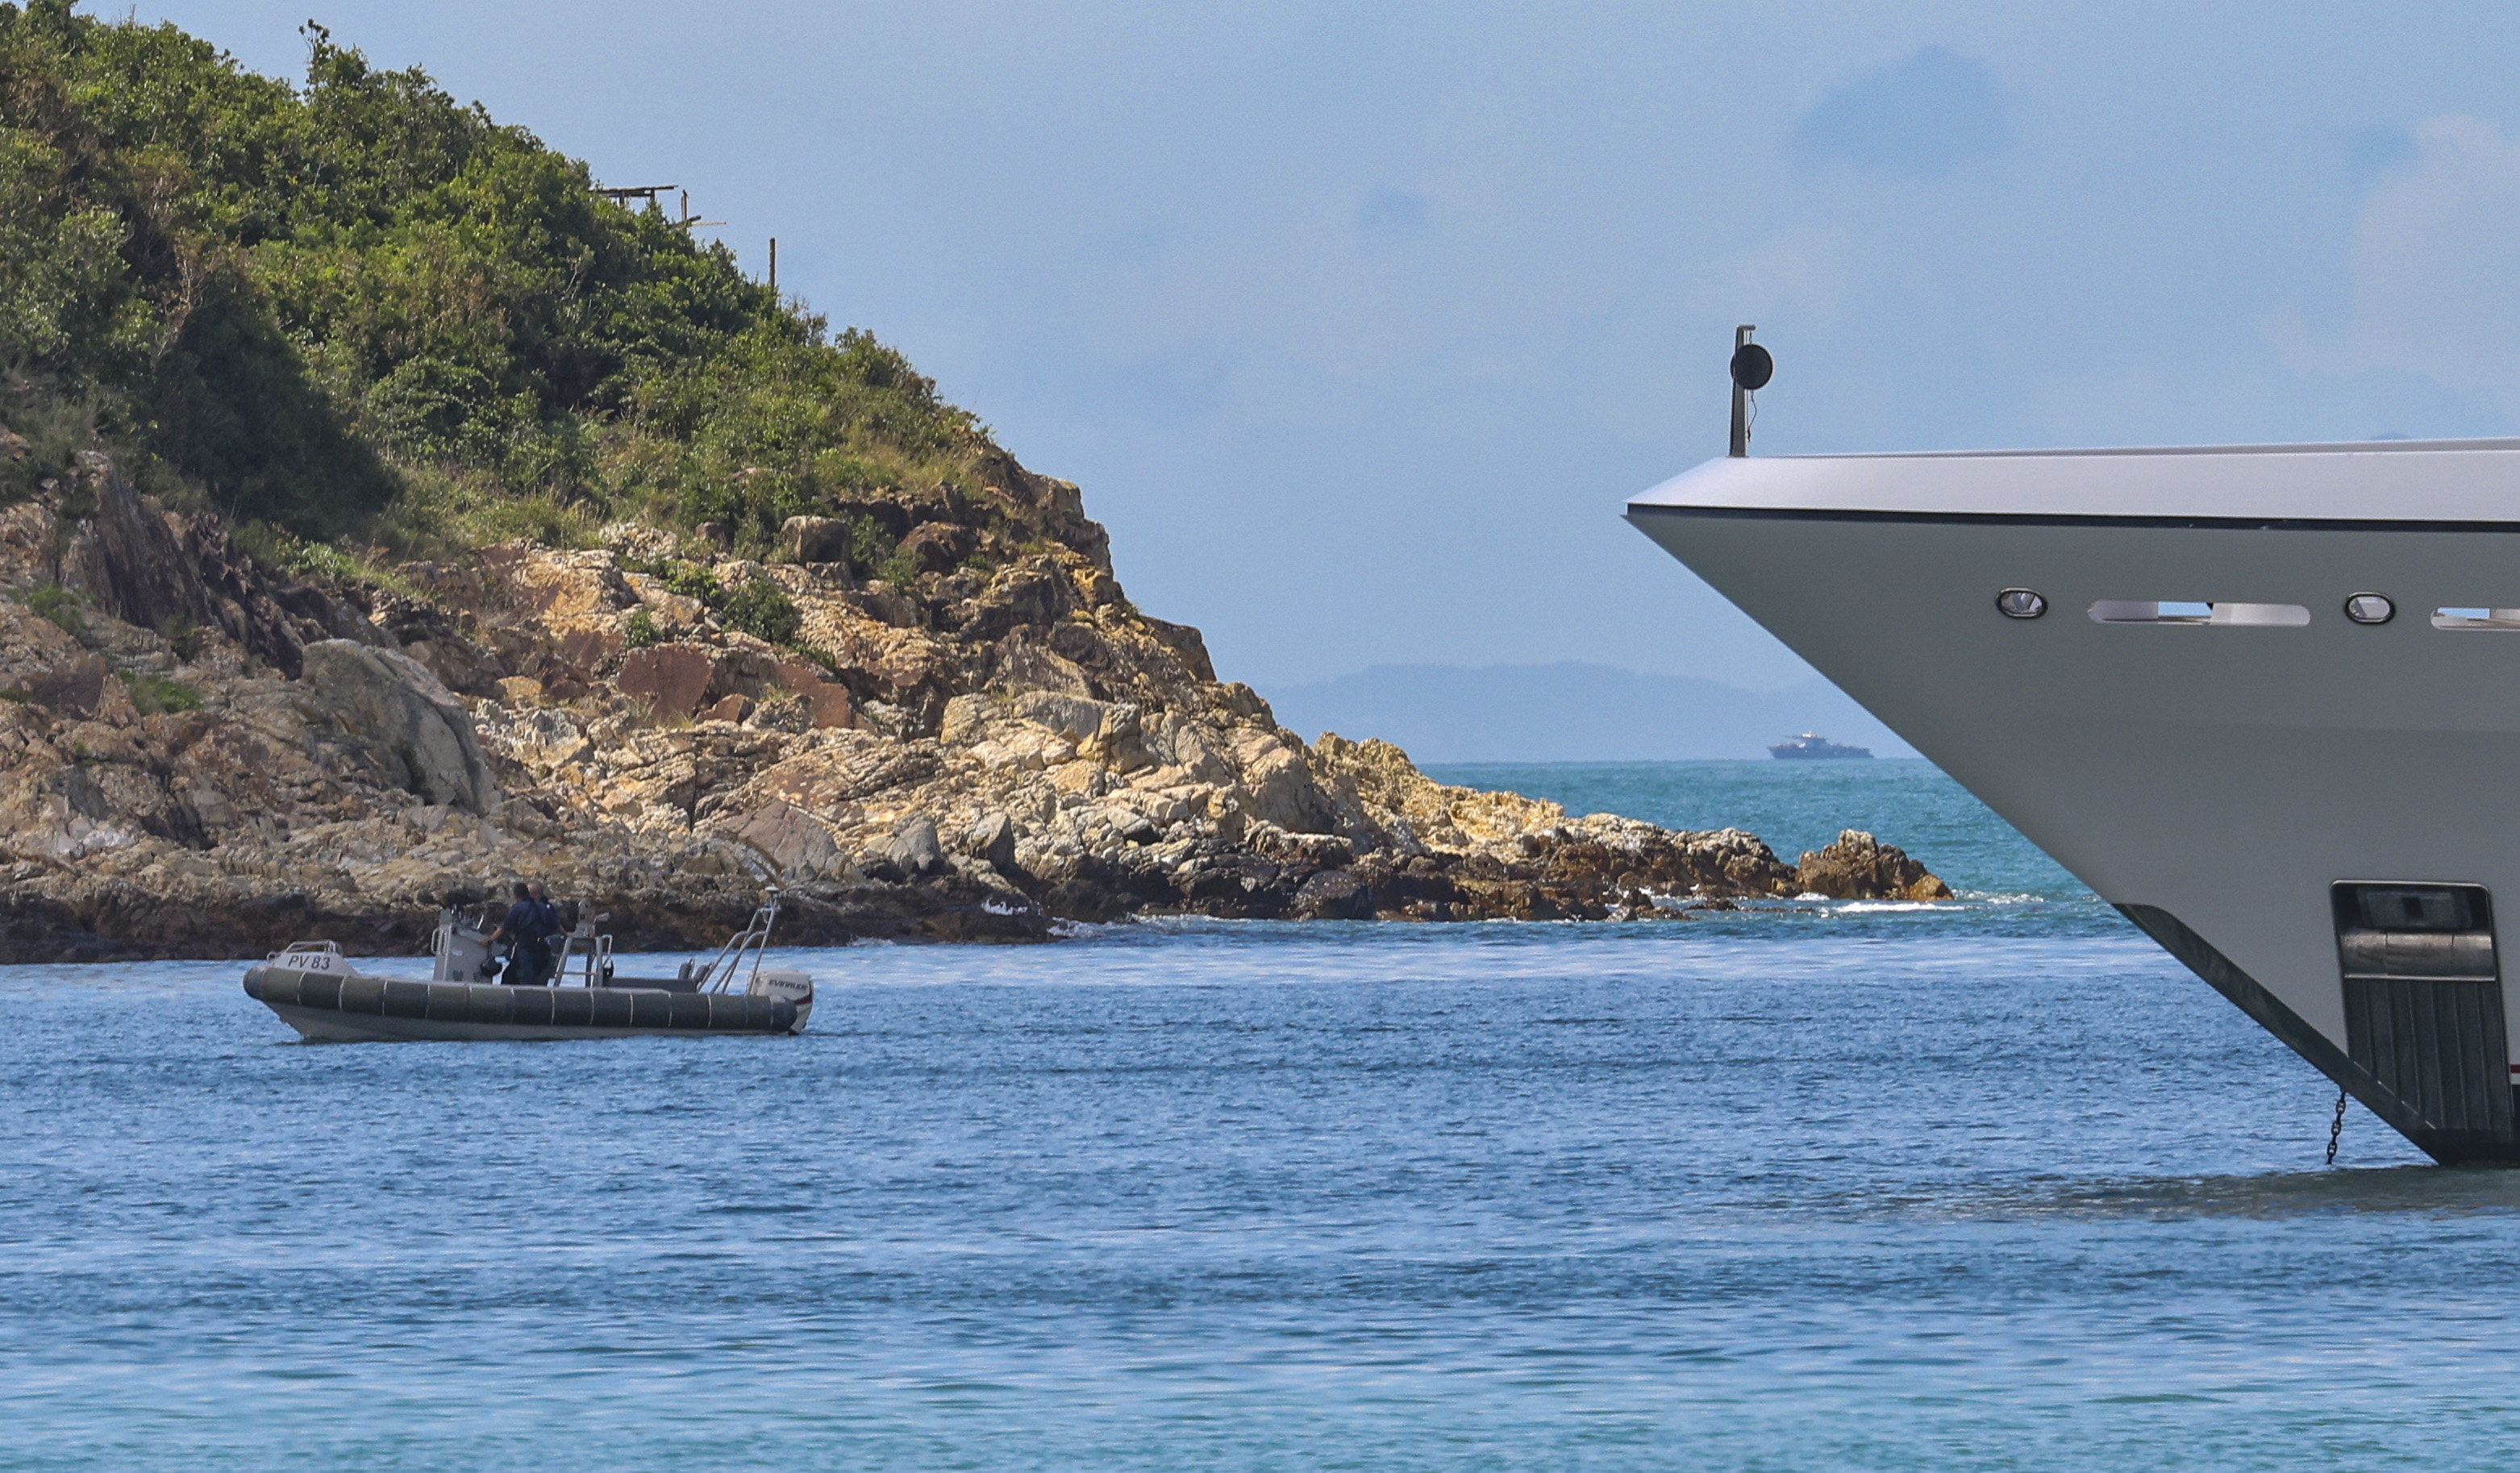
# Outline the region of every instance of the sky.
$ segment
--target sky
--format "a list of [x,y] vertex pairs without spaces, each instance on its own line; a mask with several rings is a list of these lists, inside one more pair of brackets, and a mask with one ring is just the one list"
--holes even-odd
[[2507,5],[1476,4],[843,3],[486,0],[158,0],[128,13],[177,22],[265,73],[301,74],[308,14],[382,66],[423,65],[452,92],[589,161],[607,184],[677,183],[756,271],[777,236],[782,286],[832,320],[896,343],[1031,469],[1079,482],[1142,608],[1203,629],[1222,676],[1260,686],[1322,681],[1379,664],[1599,663],[1775,690],[1808,675],[1801,663],[1618,518],[1627,498],[1724,449],[1732,327],[1755,322],[1778,368],[1761,400],[1754,453],[2509,434],[2520,428],[2520,37]]

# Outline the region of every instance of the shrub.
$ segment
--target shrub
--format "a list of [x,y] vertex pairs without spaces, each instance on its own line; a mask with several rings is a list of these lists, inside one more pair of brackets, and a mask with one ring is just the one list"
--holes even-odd
[[48,585],[36,589],[27,595],[24,602],[30,610],[72,636],[84,635],[87,623],[73,594],[58,586]]
[[143,715],[197,710],[202,706],[201,696],[193,688],[175,680],[152,674],[125,672],[122,676],[134,704]]
[[727,594],[721,582],[710,569],[690,563],[668,562],[658,576],[670,592],[698,600],[713,610],[719,609],[726,602]]
[[906,551],[897,548],[883,558],[876,570],[877,577],[895,587],[908,587],[916,583],[920,575],[917,559]]
[[[889,487],[972,482],[997,461],[984,424],[945,400],[901,353],[858,330],[838,331],[743,275],[732,251],[665,219],[596,197],[586,165],[451,97],[419,69],[380,69],[310,22],[303,85],[256,75],[176,27],[79,16],[66,0],[0,5],[0,366],[63,403],[90,406],[97,433],[122,454],[155,454],[234,519],[259,518],[310,541],[385,536],[400,550],[528,535],[575,547],[607,516],[639,513],[728,524],[741,547],[758,551],[789,514],[823,514]],[[0,484],[23,483],[52,453],[40,442]]]
[[788,594],[769,578],[756,576],[727,599],[719,614],[725,626],[754,636],[774,645],[792,644],[802,623],[799,611]]
[[[14,454],[0,453],[0,499],[15,500],[33,493],[44,481],[68,476],[74,465],[76,452],[94,442],[97,432],[97,407],[91,400],[48,395],[37,398],[34,384],[22,384],[11,397],[22,401],[11,409],[5,427],[25,443]],[[0,341],[6,340],[6,329],[0,329]]]
[[641,606],[630,613],[625,623],[624,646],[628,650],[644,648],[658,643],[661,637],[648,609]]

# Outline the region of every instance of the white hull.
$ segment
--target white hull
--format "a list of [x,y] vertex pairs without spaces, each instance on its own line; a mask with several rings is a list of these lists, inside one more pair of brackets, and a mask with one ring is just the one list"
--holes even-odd
[[[2469,446],[2238,453],[1829,458],[1714,462],[1631,505],[1630,519],[2058,861],[2409,1136],[2444,1158],[2510,1157],[2508,1099],[2493,1131],[2381,1088],[2352,1055],[2383,1047],[2350,1027],[2331,887],[2359,880],[2478,886],[2520,907],[2520,629],[2435,628],[2435,608],[2520,606],[2520,448]],[[2099,623],[2087,610],[2100,602],[2200,601],[2306,609],[2300,624]],[[2385,625],[2350,622],[2343,603],[2362,592],[2384,592],[2398,611]],[[2005,588],[2035,589],[2048,603],[2044,617],[2005,618],[1995,599]],[[2489,1024],[2503,1069],[2509,1066],[2508,998]]]

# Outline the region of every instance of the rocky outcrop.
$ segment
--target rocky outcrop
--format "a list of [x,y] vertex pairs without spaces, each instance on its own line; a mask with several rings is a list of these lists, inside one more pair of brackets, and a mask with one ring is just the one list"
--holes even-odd
[[492,812],[501,802],[498,784],[481,751],[470,713],[424,665],[397,650],[372,648],[337,639],[304,647],[300,681],[311,709],[335,721],[348,736],[367,745],[376,756],[385,782],[421,796],[429,804],[456,807],[475,814]]
[[1853,831],[1793,867],[1741,831],[1688,832],[1431,781],[1388,742],[1297,737],[1247,686],[1218,683],[1197,631],[1147,618],[1128,602],[1072,487],[1002,464],[990,485],[895,492],[788,523],[765,562],[741,558],[721,538],[615,523],[596,549],[502,544],[454,563],[408,562],[362,581],[292,580],[243,557],[213,517],[171,514],[94,459],[0,515],[0,960],[144,955],[239,956],[312,937],[370,952],[420,945],[436,905],[486,900],[512,877],[534,876],[605,913],[624,947],[714,943],[775,883],[787,897],[786,939],[1033,939],[1058,924],[1155,913],[1319,919],[1668,918],[1756,896],[1943,897],[1949,892],[1908,855]]
[[1954,898],[1947,884],[1925,870],[1924,866],[1895,847],[1881,844],[1869,832],[1848,829],[1821,851],[1802,853],[1797,870],[1802,891],[1836,899],[1885,898],[1914,901],[1936,901]]
[[190,647],[197,632],[215,631],[252,660],[294,678],[300,669],[300,649],[308,643],[336,638],[387,647],[397,643],[376,628],[356,604],[302,582],[271,577],[236,547],[217,517],[177,515],[139,492],[101,454],[87,452],[67,483],[47,481],[42,495],[0,510],[0,587],[21,593],[52,587],[120,623]]

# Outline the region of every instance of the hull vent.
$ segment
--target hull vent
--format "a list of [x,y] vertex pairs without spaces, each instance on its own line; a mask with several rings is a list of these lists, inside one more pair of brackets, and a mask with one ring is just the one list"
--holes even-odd
[[2488,891],[2470,885],[2343,882],[2331,887],[2351,1058],[2432,1131],[2476,1146],[2506,1143],[2513,1138],[2513,1096],[2504,1014]]

